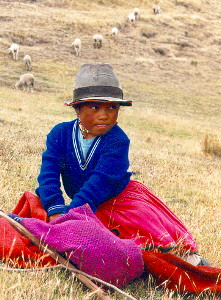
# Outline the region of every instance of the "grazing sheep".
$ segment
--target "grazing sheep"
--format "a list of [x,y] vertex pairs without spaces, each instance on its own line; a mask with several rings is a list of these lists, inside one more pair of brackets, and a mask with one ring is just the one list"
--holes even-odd
[[138,20],[140,17],[140,9],[139,8],[135,8],[134,11],[135,20]]
[[101,48],[102,46],[103,40],[103,36],[100,34],[96,34],[93,36],[94,44],[94,48]]
[[76,38],[71,45],[72,46],[73,46],[75,50],[76,56],[81,56],[81,40],[78,38]]
[[11,45],[8,49],[9,53],[13,53],[12,54],[14,60],[18,60],[19,47],[18,44],[14,43],[15,44],[11,44]]
[[111,31],[111,34],[114,39],[115,39],[117,35],[119,30],[117,29],[119,28],[113,27]]
[[153,7],[153,11],[155,15],[163,13],[162,12],[162,11],[160,7],[160,5],[156,5]]
[[127,22],[131,22],[129,23],[134,24],[136,20],[134,13],[130,13],[127,18]]
[[30,71],[32,68],[32,63],[30,55],[25,55],[23,59],[24,64],[27,71]]
[[18,82],[15,84],[15,88],[18,89],[23,89],[24,92],[26,90],[33,93],[33,89],[35,80],[34,75],[30,73],[26,73],[26,74],[21,75]]

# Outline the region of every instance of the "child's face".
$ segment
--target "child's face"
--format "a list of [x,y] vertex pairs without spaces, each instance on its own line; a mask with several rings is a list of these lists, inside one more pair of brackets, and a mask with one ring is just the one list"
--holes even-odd
[[79,108],[75,109],[81,121],[83,127],[84,127],[91,133],[87,133],[85,136],[86,139],[93,138],[93,137],[106,134],[116,123],[118,115],[120,105],[117,103],[109,102],[111,103],[88,103],[83,105]]

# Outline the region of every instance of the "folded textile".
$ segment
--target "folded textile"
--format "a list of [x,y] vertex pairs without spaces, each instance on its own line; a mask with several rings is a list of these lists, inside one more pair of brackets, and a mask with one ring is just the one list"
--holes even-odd
[[[57,264],[53,258],[39,250],[39,248],[31,243],[30,240],[22,235],[8,223],[8,221],[0,217],[0,259],[14,266],[18,267],[31,268],[49,266]],[[30,192],[26,191],[22,195],[12,213],[16,214],[21,217],[26,217],[30,218],[32,217],[37,218],[43,221],[47,221],[47,213],[43,208],[39,199],[37,196]]]
[[72,209],[67,213],[48,223],[34,218],[27,218],[21,219],[20,223],[25,227],[40,240],[59,252],[64,253],[69,260],[76,265],[78,269],[96,277],[120,287],[125,285],[134,279],[138,277],[143,273],[144,267],[141,251],[133,241],[126,239],[122,240],[111,232],[100,222],[91,209],[85,206],[81,206]]
[[209,266],[194,266],[175,255],[171,253],[153,253],[143,250],[143,257],[146,271],[150,273],[155,279],[157,284],[168,289],[181,293],[188,293],[195,294],[210,293],[221,294],[221,268],[216,268]]

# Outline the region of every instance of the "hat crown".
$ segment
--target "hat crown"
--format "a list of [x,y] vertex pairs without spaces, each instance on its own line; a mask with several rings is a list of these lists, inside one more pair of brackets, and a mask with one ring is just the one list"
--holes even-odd
[[121,88],[121,85],[116,75],[113,71],[111,64],[107,63],[103,63],[105,64],[86,64],[82,65],[76,77],[74,84],[74,89],[83,88],[81,87],[98,86],[109,86]]
[[123,99],[123,93],[121,85],[119,80],[117,76],[114,72],[111,63],[95,64],[88,63],[82,65],[76,76],[74,83],[73,94],[73,99],[65,99],[65,105],[70,105],[74,106],[82,103],[95,101],[98,102],[114,102],[124,106],[132,106],[132,101]]

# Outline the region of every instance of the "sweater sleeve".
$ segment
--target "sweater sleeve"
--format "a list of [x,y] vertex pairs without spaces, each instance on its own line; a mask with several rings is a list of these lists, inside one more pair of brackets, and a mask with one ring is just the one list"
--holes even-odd
[[42,162],[40,172],[38,178],[39,187],[36,189],[36,193],[40,198],[44,209],[48,212],[48,216],[56,213],[61,213],[64,207],[64,199],[62,195],[60,178],[62,161],[62,157],[59,150],[59,132],[56,125],[47,136],[46,145],[46,149],[42,155]]
[[129,165],[128,153],[129,151],[129,139],[124,139],[123,141],[119,140],[112,143],[105,147],[101,154],[96,166],[94,170],[91,171],[91,175],[79,191],[74,197],[70,204],[65,206],[63,213],[69,212],[69,209],[80,206],[84,204],[88,203],[93,211],[96,211],[97,207],[102,203],[119,194],[126,186],[129,182],[131,174],[130,172],[127,172]]

